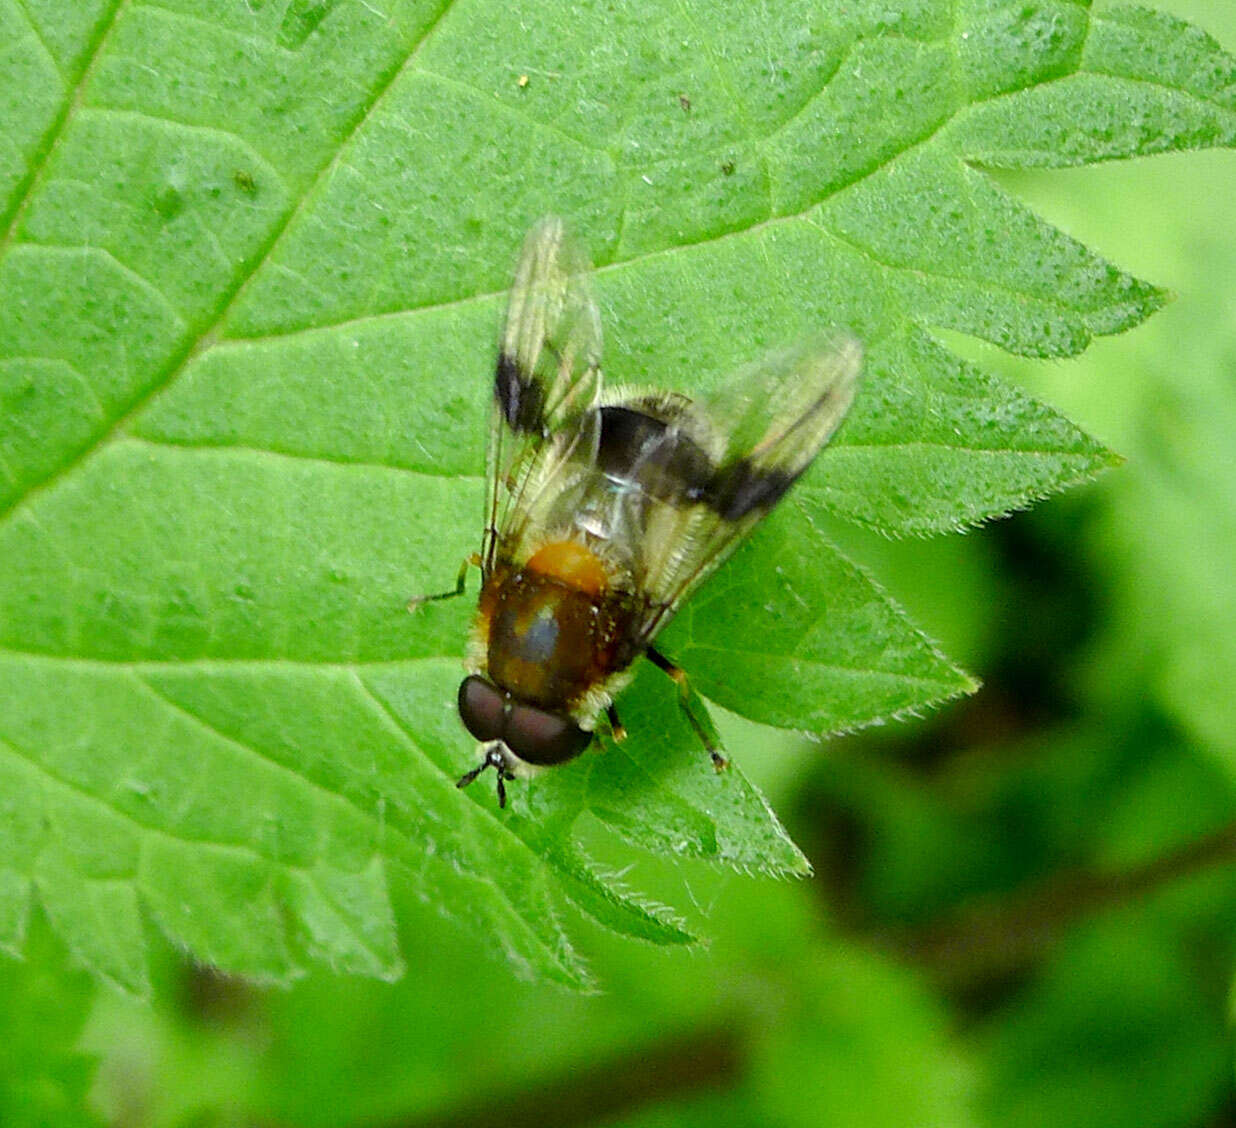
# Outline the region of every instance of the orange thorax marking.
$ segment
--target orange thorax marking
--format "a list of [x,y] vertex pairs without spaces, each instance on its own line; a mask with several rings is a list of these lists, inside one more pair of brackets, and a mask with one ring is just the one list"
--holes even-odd
[[566,540],[543,545],[527,562],[527,568],[592,596],[598,596],[609,587],[609,576],[601,560],[585,546],[574,540]]

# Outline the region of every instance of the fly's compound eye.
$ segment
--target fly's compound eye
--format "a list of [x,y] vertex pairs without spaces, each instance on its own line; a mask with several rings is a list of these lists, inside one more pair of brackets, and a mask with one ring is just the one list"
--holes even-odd
[[503,739],[505,701],[502,693],[486,680],[475,674],[464,679],[460,686],[458,696],[458,708],[461,719],[471,735],[482,743]]
[[547,712],[532,706],[509,702],[505,694],[479,675],[471,675],[462,681],[458,695],[459,716],[470,734],[483,743],[501,741],[521,760],[528,764],[546,766],[561,764],[578,756],[590,743],[592,734],[579,728],[568,716]]
[[590,743],[592,734],[579,728],[569,717],[544,711],[531,706],[516,704],[510,713],[502,739],[516,756],[528,764],[547,766],[560,764],[579,756]]

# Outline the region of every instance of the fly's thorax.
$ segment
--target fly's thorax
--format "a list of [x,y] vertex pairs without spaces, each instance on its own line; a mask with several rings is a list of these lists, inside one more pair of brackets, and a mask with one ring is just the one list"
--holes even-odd
[[489,679],[516,699],[548,709],[568,710],[635,656],[629,649],[635,609],[631,597],[609,586],[610,576],[603,562],[580,543],[565,541],[545,544],[521,567],[505,561],[497,566],[484,583],[478,608],[478,625],[486,637],[485,667]]
[[492,680],[521,700],[545,707],[565,706],[596,680],[606,646],[606,624],[602,621],[603,599],[536,572],[523,570],[510,575],[498,594],[490,623],[488,669]]

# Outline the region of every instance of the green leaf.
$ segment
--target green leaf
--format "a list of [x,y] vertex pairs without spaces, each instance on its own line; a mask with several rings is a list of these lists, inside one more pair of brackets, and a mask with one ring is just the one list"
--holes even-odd
[[479,787],[462,796],[452,786],[473,755],[452,712],[468,608],[437,604],[408,619],[407,597],[443,587],[476,542],[490,350],[514,251],[532,219],[563,213],[597,260],[610,380],[702,390],[768,348],[829,326],[846,326],[866,343],[869,361],[854,416],[796,496],[691,605],[664,641],[708,697],[763,723],[819,733],[914,711],[974,687],[815,526],[825,511],[894,535],[961,527],[1005,512],[1110,466],[1115,456],[1045,406],[953,358],[932,330],[959,329],[1033,357],[1067,356],[1150,315],[1163,297],[1031,215],[976,166],[1087,161],[1234,141],[1232,60],[1192,29],[1140,11],[1098,15],[1067,1],[779,4],[775,16],[743,5],[580,5],[568,24],[544,5],[430,2],[140,5],[32,0],[0,6],[6,144],[0,159],[0,944],[19,950],[32,895],[79,962],[134,993],[146,990],[143,926],[149,920],[198,958],[267,982],[289,982],[314,961],[389,979],[403,969],[388,893],[393,880],[463,922],[480,947],[501,951],[523,972],[585,987],[590,981],[563,919],[572,905],[615,931],[663,944],[690,940],[685,924],[592,866],[574,840],[588,814],[647,848],[774,872],[804,872],[805,863],[740,767],[716,777],[677,711],[672,687],[642,673],[622,703],[631,737],[520,789],[506,814]]
[[700,688],[719,704],[763,723],[815,733],[839,731],[878,721],[976,689],[978,684],[946,660],[859,568],[828,543],[805,518],[791,509],[781,513],[740,550],[728,567],[686,607],[665,635],[665,644],[693,673]]
[[65,1128],[97,1128],[102,1122],[88,1102],[96,1062],[80,1049],[83,1028],[96,992],[90,976],[79,968],[72,968],[62,947],[41,919],[31,931],[25,961],[0,961],[0,1121],[13,1128],[44,1128],[53,1124]]

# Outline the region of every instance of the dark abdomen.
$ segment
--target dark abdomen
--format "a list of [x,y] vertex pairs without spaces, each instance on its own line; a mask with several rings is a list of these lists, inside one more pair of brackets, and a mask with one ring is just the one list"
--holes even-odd
[[520,700],[546,708],[566,708],[614,671],[629,613],[625,608],[625,601],[611,592],[592,593],[530,569],[514,571],[499,568],[487,581],[481,600],[482,611],[489,617],[487,666],[490,680]]

